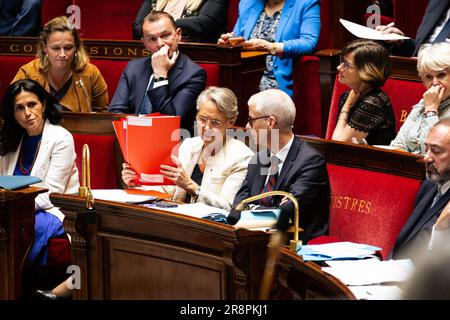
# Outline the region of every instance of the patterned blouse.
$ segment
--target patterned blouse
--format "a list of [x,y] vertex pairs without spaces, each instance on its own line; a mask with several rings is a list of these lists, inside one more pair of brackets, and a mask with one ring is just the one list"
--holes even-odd
[[[269,42],[275,42],[275,37],[278,23],[282,10],[275,12],[272,17],[267,15],[264,10],[263,10],[254,27],[249,38],[254,39],[261,39],[265,40]],[[273,69],[273,62],[274,56],[270,54],[266,56],[266,68],[263,73],[259,86],[259,90],[262,91],[272,88],[279,88],[279,85],[275,77]]]
[[[395,117],[389,97],[380,88],[375,88],[358,100],[357,104],[350,109],[348,116],[348,125],[352,128],[356,130],[368,133],[366,140],[369,145],[388,145],[395,136],[396,132],[395,127]],[[350,92],[349,90],[341,95],[339,103],[339,110],[338,117]]]
[[422,98],[419,103],[414,106],[395,138],[390,144],[391,146],[400,148],[408,152],[423,155],[426,153],[424,142],[427,135],[432,126],[442,118],[450,117],[450,99],[441,102],[440,106],[438,108],[438,115],[425,118],[424,114],[425,108]]

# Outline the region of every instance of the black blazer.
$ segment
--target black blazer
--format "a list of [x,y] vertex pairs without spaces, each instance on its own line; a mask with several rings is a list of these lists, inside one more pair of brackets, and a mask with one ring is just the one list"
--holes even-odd
[[[177,115],[181,116],[181,127],[192,131],[196,110],[196,100],[201,91],[205,88],[206,74],[205,70],[198,65],[183,54],[180,53],[175,64],[170,70],[168,74],[168,84],[148,91],[148,95],[152,104],[152,112],[158,112],[169,115]],[[122,74],[117,88],[108,110],[110,112],[117,113],[138,114],[151,74],[152,74],[150,57],[146,57],[130,61]]]
[[[226,31],[227,16],[228,8],[228,0],[204,0],[197,11],[193,12],[189,12],[185,11],[180,19],[176,20],[176,25],[182,29],[183,38],[187,38],[193,41],[202,42],[212,42],[216,43],[220,35]],[[137,40],[141,39],[142,35],[142,24],[145,16],[153,10],[156,2],[155,0],[144,0],[139,10],[133,25],[133,38]]]
[[429,0],[428,4],[425,11],[424,16],[420,25],[417,31],[415,40],[409,39],[404,41],[400,47],[393,46],[392,53],[396,55],[407,56],[417,56],[419,50],[421,45],[425,43],[425,42],[434,31],[435,28],[438,22],[439,23],[443,13],[445,14],[450,0]]
[[[432,208],[430,208],[437,191],[437,185],[428,180],[425,180],[420,189],[416,199],[414,210],[399,234],[391,252],[391,257],[396,259],[406,257],[405,254],[407,254],[410,247],[414,242],[413,240],[418,233],[435,214],[442,211],[447,203],[450,199],[450,189],[445,193]],[[426,246],[429,243],[424,243],[420,245]]]
[[[300,239],[305,242],[315,237],[328,234],[329,213],[330,199],[330,187],[328,174],[325,161],[322,155],[305,142],[295,138],[294,139],[276,183],[275,189],[292,193],[298,199],[300,215],[299,226],[305,231],[300,233]],[[246,177],[240,189],[235,197],[233,206],[236,206],[242,200],[254,195],[261,193],[267,176],[261,174],[261,169],[265,167],[268,168],[270,163],[262,164],[260,159],[267,159],[267,151],[261,151],[251,159],[248,169]],[[282,206],[282,212],[279,220],[279,224],[286,225],[289,218],[293,221],[294,213],[294,205],[290,201]],[[283,197],[276,197],[275,205],[280,202]]]

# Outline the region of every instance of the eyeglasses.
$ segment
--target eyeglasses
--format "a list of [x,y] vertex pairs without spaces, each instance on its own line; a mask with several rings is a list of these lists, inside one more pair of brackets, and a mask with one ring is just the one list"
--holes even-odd
[[346,72],[349,69],[355,67],[347,61],[342,57],[340,57],[340,65],[343,65],[343,68]]
[[211,119],[207,117],[199,115],[196,116],[196,121],[202,126],[206,126],[209,120],[210,126],[210,127],[216,129],[221,128],[224,124],[223,122],[215,119]]
[[271,115],[267,115],[263,116],[253,118],[249,117],[248,118],[248,122],[251,127],[253,126],[253,122],[256,120],[262,119],[265,118],[269,118],[270,116]]

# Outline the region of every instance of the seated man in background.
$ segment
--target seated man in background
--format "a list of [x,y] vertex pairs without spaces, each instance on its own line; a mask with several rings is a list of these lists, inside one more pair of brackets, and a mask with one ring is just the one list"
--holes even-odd
[[184,41],[211,42],[215,42],[221,33],[225,30],[227,19],[228,0],[144,0],[139,10],[133,25],[133,38],[139,41],[142,37],[142,24],[145,16],[154,10],[159,11],[163,11],[171,14],[176,22],[177,26],[181,28],[183,32],[182,36]]
[[408,257],[413,258],[418,258],[414,255],[428,248],[431,249],[440,243],[440,238],[449,232],[450,226],[450,129],[450,118],[444,118],[434,125],[429,132],[425,141],[426,153],[424,158],[427,178],[423,184],[418,194],[414,210],[403,228],[399,234],[392,250],[391,256],[396,259]]
[[121,77],[116,91],[109,107],[109,112],[133,114],[147,114],[155,112],[170,115],[177,115],[181,117],[181,127],[192,131],[196,109],[196,100],[201,91],[205,88],[206,74],[205,70],[178,51],[178,44],[181,38],[181,29],[177,27],[172,16],[164,12],[154,11],[145,17],[142,27],[143,33],[143,43],[146,49],[150,51],[153,56],[134,60],[129,62]]
[[42,29],[41,22],[41,12],[42,0],[0,0],[0,36],[37,36]]
[[[402,56],[417,56],[417,55],[422,44],[429,44],[449,41],[450,33],[450,0],[430,0],[427,6],[421,23],[416,34],[416,40],[412,39],[389,41],[388,42],[392,44],[392,54]],[[393,33],[404,35],[404,33],[396,27],[378,26],[376,29],[381,31],[386,34]]]
[[[256,154],[250,161],[246,177],[234,200],[233,208],[246,198],[272,190],[279,190],[291,193],[298,199],[300,213],[299,226],[305,231],[300,234],[300,238],[304,243],[315,237],[328,234],[328,229],[330,198],[330,187],[326,163],[322,155],[305,142],[295,137],[292,131],[296,110],[293,102],[289,95],[278,89],[270,89],[253,95],[248,101],[249,109],[249,117],[247,126],[261,151]],[[282,200],[278,197],[261,199],[259,205],[276,207],[281,205],[282,211],[278,223],[278,229],[286,229],[290,219],[294,221],[294,204],[290,201]],[[237,222],[228,219],[229,223],[233,224]]]

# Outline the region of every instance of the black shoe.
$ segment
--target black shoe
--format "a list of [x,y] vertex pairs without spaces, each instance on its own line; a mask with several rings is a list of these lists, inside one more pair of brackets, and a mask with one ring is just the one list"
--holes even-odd
[[41,300],[70,300],[72,299],[71,295],[70,297],[63,297],[55,295],[51,290],[45,291],[47,290],[38,290],[37,289],[36,294]]

